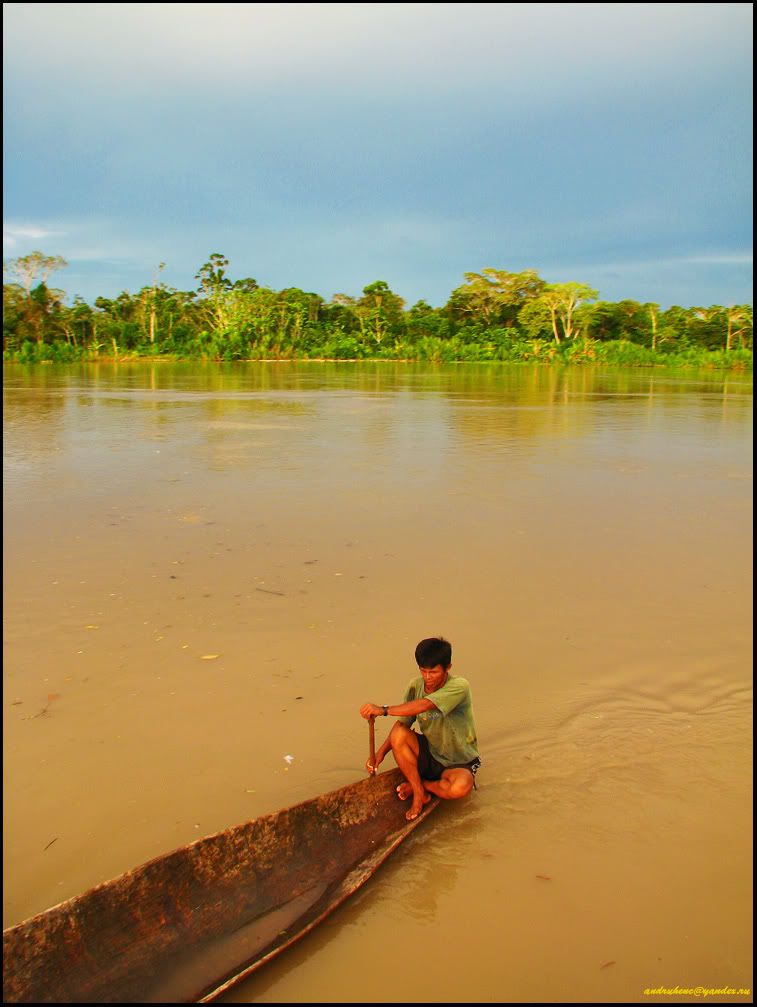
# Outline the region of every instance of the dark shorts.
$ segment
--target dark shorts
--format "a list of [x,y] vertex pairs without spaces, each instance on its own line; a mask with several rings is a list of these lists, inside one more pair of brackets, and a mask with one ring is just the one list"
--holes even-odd
[[441,778],[445,769],[458,768],[468,769],[474,777],[481,763],[480,757],[475,759],[468,763],[446,766],[438,762],[431,754],[428,741],[425,735],[415,732],[419,743],[418,772],[421,780],[437,781]]

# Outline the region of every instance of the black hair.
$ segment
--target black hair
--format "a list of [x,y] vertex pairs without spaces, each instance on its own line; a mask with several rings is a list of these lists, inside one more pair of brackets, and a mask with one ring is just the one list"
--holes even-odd
[[450,667],[452,659],[452,648],[450,643],[441,637],[423,639],[415,648],[415,658],[419,668],[433,668],[440,664],[445,670]]

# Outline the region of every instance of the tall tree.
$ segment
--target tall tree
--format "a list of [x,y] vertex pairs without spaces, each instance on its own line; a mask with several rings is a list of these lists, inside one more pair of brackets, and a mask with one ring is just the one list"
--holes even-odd
[[231,281],[226,275],[226,269],[230,263],[221,253],[212,253],[208,260],[199,270],[195,278],[200,281],[199,291],[204,294],[208,310],[208,321],[217,335],[222,334],[227,329],[229,322],[229,300],[227,296],[233,285]]
[[574,282],[554,284],[546,284],[544,290],[536,300],[549,311],[553,333],[556,343],[560,343],[560,328],[564,339],[570,339],[575,336],[574,317],[576,309],[583,303],[595,300],[598,296],[598,292],[587,285]]
[[19,283],[3,283],[3,349],[13,351],[19,348],[29,331],[28,312],[28,296]]
[[395,335],[399,335],[403,320],[404,300],[392,291],[385,280],[377,280],[363,288],[363,297],[358,300],[356,309],[364,336],[375,341],[376,345],[380,347],[385,336],[390,329],[394,330]]
[[740,346],[744,346],[744,337],[747,332],[751,332],[753,324],[753,314],[751,306],[747,305],[733,305],[726,308],[727,325],[726,350],[729,351],[733,348],[733,337],[738,335]]
[[46,337],[53,342],[60,321],[60,313],[63,306],[64,291],[48,287],[44,282],[40,282],[30,290],[28,297],[28,304],[29,318],[38,343],[46,342]]
[[161,262],[158,266],[154,277],[150,302],[149,325],[149,337],[151,345],[154,345],[156,333],[157,307],[157,303],[158,280],[159,275],[165,267],[165,263]]
[[219,253],[212,253],[207,261],[199,270],[195,277],[200,281],[200,291],[209,297],[213,296],[232,287],[232,281],[226,277],[226,268],[229,264],[228,258]]
[[471,272],[464,273],[466,283],[455,289],[450,296],[447,307],[450,312],[461,317],[467,317],[474,321],[481,320],[486,327],[502,324],[509,326],[514,325],[520,311],[525,304],[539,296],[545,287],[545,283],[534,270],[514,272],[487,267],[479,273]]
[[643,306],[647,309],[650,318],[652,334],[652,350],[657,351],[658,331],[658,324],[660,308],[660,304],[649,302]]
[[708,307],[697,307],[690,309],[690,330],[696,342],[711,349],[722,346],[724,315],[723,307],[716,305],[712,305]]
[[39,251],[34,251],[25,256],[10,260],[8,263],[4,263],[4,272],[8,272],[17,279],[28,296],[33,285],[41,283],[46,285],[48,280],[52,273],[67,266],[67,261],[61,256],[48,256]]

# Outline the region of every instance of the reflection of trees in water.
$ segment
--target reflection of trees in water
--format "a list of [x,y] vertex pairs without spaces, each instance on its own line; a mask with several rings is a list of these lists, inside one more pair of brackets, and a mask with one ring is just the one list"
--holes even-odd
[[3,386],[4,456],[11,461],[28,461],[37,458],[45,458],[58,452],[61,448],[66,418],[66,395],[61,393],[59,379],[53,379],[48,368],[37,368],[34,375],[30,374],[31,368],[16,365],[8,374]]
[[119,427],[128,429],[130,437],[150,441],[167,442],[176,437],[184,446],[189,442],[210,467],[220,469],[243,467],[253,462],[265,425],[285,427],[288,419],[307,415],[312,410],[304,401],[267,397],[242,370],[223,365],[190,363],[174,364],[156,363],[91,365],[83,381],[76,384],[79,413],[86,416],[87,431],[112,431],[116,413],[122,418]]
[[284,467],[306,449],[312,434],[314,409],[305,402],[264,398],[213,397],[202,399],[197,405],[197,435],[196,454],[210,469],[219,470],[250,467],[260,460],[261,451],[268,454],[275,445],[279,446],[278,462]]
[[590,417],[585,410],[566,409],[571,392],[575,392],[575,379],[571,381],[563,369],[534,367],[514,373],[508,372],[498,384],[489,379],[480,386],[471,383],[467,398],[458,392],[452,400],[449,420],[456,430],[475,441],[490,440],[501,442],[526,442],[542,437],[559,438],[576,435],[591,428]]
[[751,384],[743,380],[697,374],[686,380],[680,373],[673,375],[628,370],[600,371],[591,367],[570,368],[552,367],[513,368],[501,373],[492,372],[479,376],[462,373],[450,401],[455,405],[460,399],[460,408],[450,409],[450,422],[460,433],[477,441],[525,442],[539,438],[562,439],[591,434],[631,408],[639,416],[645,414],[648,421],[658,411],[678,414],[683,406],[696,418],[706,421],[717,416],[736,421],[750,420],[752,413]]
[[746,384],[743,378],[735,379],[726,377],[723,382],[722,399],[722,409],[721,418],[724,424],[734,420],[752,422],[752,386]]
[[[57,450],[64,423],[81,424],[77,416],[86,407],[86,433],[112,430],[112,411],[134,410],[143,425],[135,435],[148,440],[168,440],[175,425],[186,441],[188,413],[210,426],[193,438],[204,458],[218,467],[243,467],[254,463],[261,438],[254,424],[277,423],[279,418],[308,417],[300,435],[287,434],[281,448],[284,455],[304,445],[312,450],[315,431],[323,448],[344,440],[345,432],[355,435],[355,449],[371,452],[373,464],[406,464],[405,447],[411,455],[424,446],[436,457],[452,431],[481,442],[521,443],[551,438],[557,441],[589,435],[610,416],[619,416],[626,397],[639,415],[651,419],[659,410],[680,409],[682,404],[707,421],[717,412],[721,421],[742,422],[751,418],[751,381],[745,376],[634,370],[604,370],[598,367],[478,364],[438,365],[395,362],[262,362],[229,364],[163,361],[10,368],[3,397],[9,431],[22,426],[31,451],[44,457]],[[66,409],[75,395],[82,410]],[[263,431],[267,443],[273,433]]]

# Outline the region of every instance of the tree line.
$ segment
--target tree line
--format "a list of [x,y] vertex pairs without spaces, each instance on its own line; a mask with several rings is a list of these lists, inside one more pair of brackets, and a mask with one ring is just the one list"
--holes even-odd
[[367,284],[359,297],[337,292],[329,300],[296,287],[273,290],[250,278],[230,279],[228,258],[216,252],[198,269],[196,290],[182,291],[167,286],[160,277],[166,264],[160,263],[151,282],[135,293],[124,291],[115,298],[97,297],[91,306],[78,296],[68,306],[65,292],[50,285],[51,275],[68,265],[63,257],[36,252],[5,262],[3,337],[4,360],[34,361],[157,356],[226,360],[285,358],[467,360],[531,360],[600,361],[626,363],[687,362],[742,367],[752,364],[753,313],[751,305],[661,308],[655,303],[599,301],[597,291],[579,282],[548,283],[533,270],[514,272],[491,268],[464,274],[464,282],[452,291],[444,307],[433,307],[422,299],[410,307],[383,279]]

